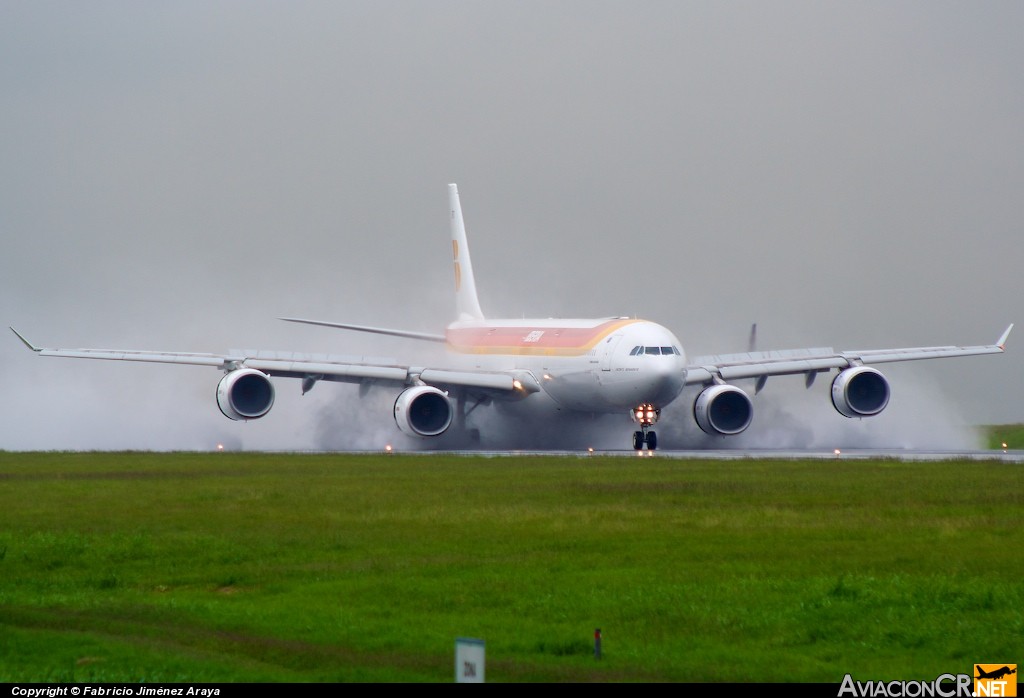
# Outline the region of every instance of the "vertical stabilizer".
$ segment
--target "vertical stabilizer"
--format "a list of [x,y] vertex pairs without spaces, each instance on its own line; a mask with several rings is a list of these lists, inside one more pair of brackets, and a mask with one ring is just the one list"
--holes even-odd
[[479,304],[467,241],[464,221],[457,186],[453,183],[449,185],[450,219],[452,242],[457,312],[459,321],[483,320],[484,316]]

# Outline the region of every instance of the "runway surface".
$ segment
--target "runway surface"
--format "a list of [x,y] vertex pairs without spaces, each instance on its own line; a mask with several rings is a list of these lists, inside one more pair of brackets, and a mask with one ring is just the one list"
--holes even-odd
[[[933,451],[911,450],[857,449],[846,449],[837,451],[760,450],[742,451],[733,450],[667,451],[657,451],[654,456],[687,459],[721,459],[726,460],[749,459],[773,459],[796,460],[804,459],[825,460],[843,460],[890,459],[902,461],[937,461],[960,460],[996,461],[1016,463],[1024,463],[1024,451],[994,451],[990,450],[968,451]],[[631,452],[625,455],[636,455]]]
[[[950,451],[863,449],[823,450],[775,450],[771,449],[749,450],[723,449],[719,450],[673,450],[641,451],[628,450],[562,451],[449,451],[454,455],[475,455],[489,457],[500,457],[530,455],[535,456],[612,456],[628,458],[646,457],[698,460],[741,460],[746,459],[769,460],[866,460],[890,459],[900,461],[944,461],[955,460],[994,461],[1010,463],[1024,463],[1024,450],[996,450]],[[403,451],[395,450],[394,453],[420,453],[437,455],[446,451]]]

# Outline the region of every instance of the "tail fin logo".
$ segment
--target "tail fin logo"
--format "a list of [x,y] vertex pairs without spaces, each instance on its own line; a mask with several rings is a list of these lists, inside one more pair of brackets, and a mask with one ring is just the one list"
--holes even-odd
[[1017,696],[1017,683],[1013,676],[1017,670],[1017,665],[993,664],[974,664],[975,671],[974,694],[980,698],[993,697],[997,696],[1001,698]]
[[458,240],[452,240],[453,250],[455,285],[455,290],[457,294],[461,289],[461,269],[459,261],[459,257]]

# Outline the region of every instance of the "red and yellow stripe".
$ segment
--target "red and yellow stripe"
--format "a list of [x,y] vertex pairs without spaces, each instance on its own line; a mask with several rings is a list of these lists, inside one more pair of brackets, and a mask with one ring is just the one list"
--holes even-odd
[[498,354],[552,356],[577,356],[586,354],[610,335],[623,327],[640,321],[631,319],[615,319],[590,327],[529,326],[487,326],[456,328],[449,328],[446,332],[447,345],[452,351],[470,354]]

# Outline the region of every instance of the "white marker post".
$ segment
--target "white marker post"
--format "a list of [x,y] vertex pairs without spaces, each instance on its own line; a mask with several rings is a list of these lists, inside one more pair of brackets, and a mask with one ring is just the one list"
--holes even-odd
[[456,638],[455,665],[456,683],[485,683],[485,645],[484,640],[468,638]]

